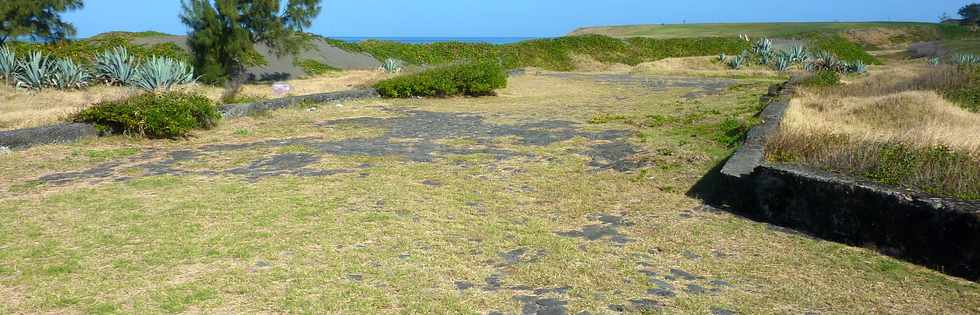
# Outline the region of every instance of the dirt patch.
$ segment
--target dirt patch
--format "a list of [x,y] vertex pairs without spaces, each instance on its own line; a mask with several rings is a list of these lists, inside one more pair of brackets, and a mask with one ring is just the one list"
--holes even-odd
[[662,76],[644,76],[628,74],[614,74],[610,73],[594,74],[572,73],[544,73],[541,75],[566,79],[587,80],[603,84],[611,84],[637,86],[658,92],[668,91],[674,89],[696,89],[683,97],[691,99],[712,95],[718,95],[724,92],[730,87],[736,84],[739,81],[733,79],[713,78],[664,77]]

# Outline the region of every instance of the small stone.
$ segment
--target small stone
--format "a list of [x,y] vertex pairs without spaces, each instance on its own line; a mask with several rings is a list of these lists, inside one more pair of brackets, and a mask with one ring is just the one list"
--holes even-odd
[[711,310],[711,314],[714,315],[736,315],[737,313],[733,311],[721,308],[716,307],[712,307]]
[[349,280],[356,282],[360,282],[363,281],[363,275],[359,274],[348,274],[347,276]]
[[607,307],[611,310],[615,312],[625,312],[626,310],[625,306],[620,304],[611,304]]
[[305,110],[308,112],[316,112],[318,109],[316,107],[312,107]]
[[661,297],[675,297],[676,293],[670,290],[666,289],[655,288],[653,289],[649,289],[647,292],[648,294]]
[[11,152],[13,151],[9,148],[5,146],[0,146],[0,155],[9,154],[13,153]]
[[471,283],[463,281],[456,281],[454,284],[457,289],[457,290],[461,290],[461,291],[469,289],[475,286]]
[[687,293],[697,295],[704,294],[708,292],[705,288],[698,285],[689,284],[685,290]]
[[338,103],[337,105],[336,103],[336,107],[340,108],[344,107],[344,104],[342,104]]

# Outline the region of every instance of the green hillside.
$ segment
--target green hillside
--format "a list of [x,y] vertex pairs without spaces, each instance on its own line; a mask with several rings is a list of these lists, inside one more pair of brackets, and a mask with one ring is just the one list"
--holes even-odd
[[816,22],[812,23],[730,23],[706,24],[635,25],[590,27],[575,30],[572,34],[598,34],[616,37],[686,38],[695,37],[729,37],[744,34],[754,37],[791,37],[802,33],[823,32],[832,32],[837,33],[852,30],[883,29],[898,29],[916,36],[934,36],[940,34],[940,25],[931,23],[903,22],[863,22],[849,23]]

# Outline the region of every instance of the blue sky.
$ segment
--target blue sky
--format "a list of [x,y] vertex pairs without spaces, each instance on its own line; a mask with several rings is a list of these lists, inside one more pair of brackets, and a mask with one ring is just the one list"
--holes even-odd
[[[323,0],[324,10],[309,31],[330,36],[496,36],[537,37],[562,35],[582,26],[632,24],[669,23],[815,21],[916,21],[935,22],[944,11],[954,16],[956,10],[970,1],[936,0],[832,0],[810,1],[782,0],[735,1],[727,0],[451,0],[367,0],[345,1]],[[178,19],[180,0],[87,0],[85,9],[67,14],[66,18],[76,25],[82,37],[115,30],[137,31],[152,30],[178,34],[187,33]]]

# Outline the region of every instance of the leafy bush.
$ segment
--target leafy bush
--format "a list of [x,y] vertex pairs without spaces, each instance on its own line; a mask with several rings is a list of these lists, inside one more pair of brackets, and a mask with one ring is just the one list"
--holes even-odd
[[135,79],[138,70],[138,66],[134,57],[130,55],[128,51],[125,47],[120,46],[102,52],[95,57],[95,65],[97,76],[104,82],[111,85],[124,85],[131,84]]
[[17,82],[16,85],[19,88],[23,88],[31,90],[40,90],[51,85],[51,78],[53,74],[54,66],[49,57],[39,52],[32,52],[26,60],[19,61],[15,77]]
[[810,77],[804,80],[801,84],[805,86],[820,87],[826,87],[837,86],[841,84],[840,79],[840,75],[838,71],[832,70],[821,70],[816,72]]
[[135,77],[133,84],[142,89],[149,91],[169,90],[175,86],[194,82],[194,76],[193,68],[180,61],[164,57],[153,57],[140,66]]
[[96,124],[103,132],[136,135],[151,138],[176,138],[186,136],[191,130],[200,128],[211,129],[221,117],[214,103],[204,96],[175,93],[147,93],[123,100],[99,103],[82,111],[75,117],[73,121]]
[[88,85],[91,78],[90,72],[83,67],[70,59],[61,59],[55,62],[53,73],[51,77],[51,83],[53,87],[64,90],[71,89],[80,89]]
[[734,117],[729,117],[723,120],[719,126],[719,133],[715,136],[715,140],[730,147],[734,147],[743,141],[751,128],[750,124],[747,122]]
[[980,66],[962,66],[955,70],[959,72],[958,79],[962,79],[946,86],[939,91],[945,99],[949,100],[966,109],[973,112],[980,112]]
[[394,78],[377,83],[375,87],[381,96],[390,98],[425,97],[443,97],[463,95],[478,96],[493,95],[495,89],[506,87],[507,79],[503,68],[498,64],[487,62],[481,63],[448,66],[424,71],[419,73]]
[[340,69],[336,68],[320,62],[316,60],[308,59],[304,59],[300,60],[296,60],[295,65],[299,67],[308,75],[314,76],[323,74],[328,72],[339,71]]

